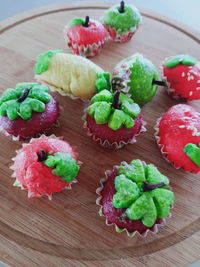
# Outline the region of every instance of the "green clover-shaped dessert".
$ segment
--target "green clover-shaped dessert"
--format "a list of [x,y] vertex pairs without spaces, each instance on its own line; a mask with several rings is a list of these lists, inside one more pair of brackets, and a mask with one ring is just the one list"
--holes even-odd
[[92,97],[90,105],[87,110],[87,113],[94,118],[97,124],[105,124],[107,123],[109,128],[113,130],[117,130],[124,126],[124,127],[128,128],[132,128],[134,125],[134,120],[140,113],[140,107],[134,101],[124,94],[119,91],[115,91],[115,94],[111,91],[105,89]]
[[124,163],[118,167],[118,174],[115,179],[114,183],[116,191],[113,197],[113,206],[116,208],[125,208],[124,215],[133,220],[141,220],[144,225],[148,227],[152,227],[158,218],[165,218],[169,216],[170,212],[170,208],[174,203],[174,195],[172,191],[168,188],[169,182],[167,177],[161,174],[155,166],[151,164],[144,166],[140,160],[133,160],[130,164]]
[[0,99],[0,115],[3,116],[8,116],[9,120],[14,120],[20,117],[25,120],[29,120],[32,116],[33,111],[34,112],[40,112],[40,113],[45,111],[45,104],[49,102],[50,102],[51,98],[50,94],[48,92],[49,90],[47,86],[45,86],[35,83],[18,83],[15,89],[10,88],[5,91]]
[[54,175],[61,176],[64,181],[69,183],[70,182],[76,177],[78,173],[80,168],[77,164],[75,159],[68,153],[66,153],[58,152],[53,155],[50,153],[47,154],[44,150],[41,150],[39,155],[38,156],[38,161],[43,161],[45,165],[51,168],[53,168],[52,172]]

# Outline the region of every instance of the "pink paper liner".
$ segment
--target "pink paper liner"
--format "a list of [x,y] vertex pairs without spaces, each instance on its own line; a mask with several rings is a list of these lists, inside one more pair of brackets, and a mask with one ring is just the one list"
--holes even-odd
[[[105,217],[106,219],[106,225],[109,226],[114,226],[117,233],[118,232],[126,232],[126,233],[129,237],[133,237],[136,235],[137,235],[142,238],[143,238],[147,237],[148,233],[155,234],[157,234],[159,230],[159,227],[162,227],[166,225],[166,218],[164,219],[160,219],[161,221],[162,222],[158,224],[158,223],[153,226],[152,229],[148,229],[143,233],[141,235],[141,233],[137,231],[131,232],[133,233],[128,232],[128,231],[126,228],[120,229],[118,227],[115,223],[108,223],[108,219],[107,218],[102,212],[102,210],[103,206],[100,204],[102,197],[101,193],[104,187],[104,183],[118,166],[116,165],[115,165],[112,170],[106,170],[105,173],[105,178],[100,179],[100,188],[99,186],[96,190],[97,195],[99,195],[100,196],[96,199],[96,203],[99,207],[100,205],[99,215]],[[170,218],[172,217],[171,212],[168,218]],[[122,163],[123,164],[127,164],[124,160]],[[147,165],[145,164],[147,163],[143,162],[144,165]],[[172,206],[171,208],[173,208]]]
[[135,135],[133,135],[135,136],[127,141],[128,142],[123,141],[110,143],[108,140],[104,140],[104,141],[100,138],[95,136],[91,131],[87,125],[87,123],[86,119],[87,113],[86,114],[87,107],[84,111],[84,115],[83,115],[82,119],[84,122],[83,127],[86,131],[87,136],[91,138],[92,138],[92,140],[98,143],[103,147],[111,149],[119,149],[123,147],[128,144],[133,144],[137,142],[136,137],[142,133],[147,131],[145,127],[146,123],[147,122],[142,119],[142,125],[139,133]]
[[162,115],[161,117],[157,119],[156,124],[154,127],[155,132],[154,134],[156,141],[157,144],[161,152],[163,158],[169,163],[176,169],[180,169],[184,170],[184,171],[189,173],[193,173],[198,174],[196,173],[191,171],[185,170],[186,169],[182,166],[178,166],[175,162],[170,161],[168,158],[168,152],[164,151],[165,147],[164,145],[160,143],[159,129],[159,125],[162,118]]
[[[21,190],[26,190],[28,191],[28,198],[31,198],[32,193],[30,192],[22,186],[20,182],[17,179],[15,171],[14,164],[10,166],[9,169],[11,169],[13,172],[11,176],[11,177],[15,179],[13,186],[16,186],[21,188]],[[22,148],[30,144],[33,140],[43,138],[47,138],[45,137],[52,138],[62,140],[63,140],[63,137],[56,137],[55,135],[47,136],[43,134],[38,138],[31,138],[30,142],[27,144],[28,143],[23,143],[22,146]],[[70,190],[72,189],[72,184],[77,183],[78,181],[75,177],[70,183],[69,185],[65,187],[62,191],[65,189]],[[43,195],[45,194],[36,197],[40,197],[47,196],[49,200],[52,200],[52,194],[48,195],[49,194]],[[80,167],[82,164],[82,162],[78,160],[77,163]],[[17,149],[19,150],[16,150],[16,154],[17,154],[21,152],[21,149]],[[78,153],[76,152],[74,152],[77,157],[78,157]],[[15,156],[12,160],[14,162],[16,158]],[[59,193],[58,191],[57,193]]]
[[[117,31],[113,28],[109,26],[104,24],[104,26],[107,30],[110,36],[110,39],[114,41],[115,42],[124,43],[130,40],[135,33],[138,29],[140,25],[141,24],[135,25],[137,26],[132,27],[125,33],[121,35],[117,33]],[[112,32],[114,31],[116,35],[114,39],[112,37]]]
[[171,55],[170,57],[166,57],[162,62],[159,68],[161,77],[162,77],[162,79],[167,85],[168,86],[164,87],[169,96],[173,99],[177,101],[181,101],[184,100],[186,101],[187,99],[182,97],[178,94],[176,94],[176,90],[173,88],[171,88],[171,86],[169,82],[168,83],[167,78],[164,74],[163,67],[164,63],[171,59],[172,57]]

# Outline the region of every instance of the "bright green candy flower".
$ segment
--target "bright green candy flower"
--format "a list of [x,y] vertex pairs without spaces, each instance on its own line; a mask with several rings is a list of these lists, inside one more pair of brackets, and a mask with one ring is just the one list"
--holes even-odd
[[169,182],[168,178],[161,174],[156,167],[151,164],[144,166],[140,160],[133,160],[130,164],[124,163],[118,167],[118,176],[116,176],[114,184],[115,184],[116,193],[113,197],[113,206],[116,208],[126,208],[124,215],[125,215],[132,220],[141,220],[144,225],[148,227],[152,227],[158,218],[164,218],[170,215],[170,208],[174,201],[174,196],[173,192],[168,189],[167,186]]
[[49,155],[47,159],[44,162],[45,165],[51,168],[55,168],[52,171],[52,173],[58,176],[61,176],[65,182],[71,182],[77,175],[79,171],[80,167],[76,164],[76,160],[72,158],[70,154],[58,152],[53,155]]
[[65,51],[61,50],[50,50],[46,52],[39,55],[38,54],[36,65],[35,63],[34,69],[34,73],[36,74],[40,74],[47,70],[49,66],[49,62],[50,63],[53,56],[58,53],[62,53]]
[[115,96],[117,95],[111,91],[105,89],[94,96],[93,96],[91,100],[91,105],[87,108],[87,113],[94,118],[97,124],[103,124],[108,123],[108,127],[112,129],[113,130],[117,130],[124,126],[127,128],[132,128],[134,125],[134,118],[135,118],[140,114],[140,110],[139,106],[135,103],[129,97],[122,93],[118,93],[118,97],[117,102],[119,103],[115,103],[116,101]]
[[200,144],[195,145],[195,144],[190,143],[186,145],[184,149],[184,151],[187,155],[196,165],[200,167]]
[[165,61],[165,66],[168,68],[172,68],[178,65],[183,65],[194,66],[197,62],[197,60],[193,57],[189,55],[184,55],[185,54],[181,55],[177,55],[171,58],[166,62]]
[[96,93],[98,93],[105,89],[110,90],[111,85],[110,84],[110,73],[108,72],[104,72],[102,73],[98,73],[97,75],[97,79],[95,83],[96,91]]
[[113,198],[113,205],[117,208],[124,208],[128,206],[135,200],[139,197],[140,193],[140,191],[136,183],[134,183],[128,179],[123,175],[119,175],[121,176],[117,176],[115,180],[115,187],[117,191]]
[[20,117],[25,120],[27,120],[31,118],[33,112],[40,112],[40,113],[45,111],[45,104],[51,101],[51,97],[48,92],[48,90],[49,90],[47,86],[40,85],[36,83],[20,83],[16,85],[16,89],[12,89],[10,88],[5,91],[0,99],[0,115],[3,116],[8,116],[9,120],[14,120]]

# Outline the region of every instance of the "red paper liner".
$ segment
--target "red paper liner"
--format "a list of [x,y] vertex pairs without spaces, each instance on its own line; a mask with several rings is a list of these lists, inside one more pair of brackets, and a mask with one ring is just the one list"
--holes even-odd
[[[99,207],[100,205],[99,215],[105,217],[106,219],[106,225],[109,226],[114,226],[117,233],[118,232],[126,232],[126,233],[129,237],[133,237],[137,235],[142,238],[145,238],[148,234],[149,233],[153,234],[157,234],[159,230],[159,227],[162,227],[166,225],[166,219],[160,219],[161,221],[161,223],[154,224],[151,229],[147,229],[144,233],[141,234],[140,232],[136,231],[132,232],[128,232],[127,228],[121,229],[114,223],[108,223],[108,219],[107,218],[102,212],[103,206],[99,203],[101,203],[102,196],[101,193],[104,187],[104,184],[105,182],[118,166],[116,165],[115,165],[112,170],[106,170],[105,173],[105,178],[100,179],[100,186],[96,191],[97,195],[99,195],[100,196],[96,199],[96,203]],[[126,162],[122,162],[122,164],[127,164]],[[168,218],[171,218],[171,212],[170,215]],[[146,163],[144,162],[142,163],[146,165]]]
[[140,130],[139,133],[135,134],[133,138],[130,139],[126,142],[122,140],[119,142],[115,142],[111,143],[107,140],[103,140],[100,138],[95,136],[91,131],[87,125],[86,117],[87,115],[86,110],[85,108],[84,113],[85,113],[82,118],[82,119],[84,122],[83,127],[86,131],[87,136],[91,138],[92,138],[92,140],[98,143],[103,147],[110,149],[119,149],[123,147],[128,144],[133,144],[137,142],[136,137],[142,133],[147,131],[145,127],[146,123],[147,122],[142,119],[142,125]]
[[[13,172],[11,176],[11,177],[15,179],[15,183],[14,181],[13,186],[20,187],[22,191],[23,190],[26,190],[18,180],[16,176],[14,165],[14,164],[9,167]],[[70,190],[72,189],[72,184],[76,183],[78,182],[76,178],[71,181],[68,186],[65,187],[62,191],[65,189]],[[56,137],[55,135],[47,136],[43,134],[39,138],[47,138],[45,137],[52,138],[62,140],[63,140],[63,137]],[[33,140],[38,139],[38,138],[31,138],[30,142],[28,144],[23,142],[22,147],[24,147],[30,144]],[[46,197],[47,196],[49,200],[52,200],[52,194],[48,195],[47,193]],[[77,163],[80,167],[82,164],[82,162],[78,160]],[[17,149],[19,150],[16,150],[16,154],[20,153],[21,149]],[[28,198],[31,198],[31,192],[28,192]],[[11,159],[14,163],[16,157],[15,157]],[[36,197],[41,197],[45,196],[44,194]],[[78,158],[78,154],[76,151],[75,154]],[[58,191],[57,193],[59,193]]]

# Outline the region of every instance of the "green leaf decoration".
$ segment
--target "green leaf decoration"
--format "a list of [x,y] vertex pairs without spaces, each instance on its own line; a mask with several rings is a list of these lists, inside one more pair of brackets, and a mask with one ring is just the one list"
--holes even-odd
[[69,27],[73,27],[79,25],[83,25],[85,21],[83,20],[85,19],[79,18],[73,18],[68,24]]
[[111,86],[110,81],[110,73],[108,72],[105,72],[101,73],[97,73],[97,79],[95,83],[96,91],[96,93],[98,93],[106,89],[106,90],[110,90]]
[[[10,88],[5,91],[0,99],[0,115],[3,116],[8,116],[9,120],[14,120],[20,117],[25,120],[27,120],[31,119],[32,115],[33,112],[37,112],[41,113],[45,111],[45,104],[49,102],[50,102],[51,98],[50,94],[48,92],[49,90],[47,86],[40,85],[36,83],[20,83],[16,85],[16,89],[12,89]],[[27,91],[27,95],[23,101],[20,101],[20,98],[24,96],[25,91]]]
[[118,94],[120,96],[117,98],[117,102],[119,97],[119,104],[115,106],[113,101],[115,101],[116,96],[116,94],[114,98],[114,93],[111,91],[104,89],[91,98],[89,107],[87,109],[87,113],[94,118],[97,124],[101,124],[108,123],[108,127],[112,129],[113,130],[117,130],[124,126],[127,128],[131,128],[135,125],[134,118],[136,118],[140,113],[140,109],[138,105],[131,99],[126,95],[122,93]]
[[80,167],[76,164],[76,160],[72,158],[70,154],[58,152],[53,155],[49,155],[47,159],[44,162],[45,165],[51,168],[53,168],[52,173],[58,176],[61,176],[64,181],[69,183],[70,182],[76,177],[79,171]]
[[43,53],[39,55],[38,54],[36,65],[35,63],[34,69],[34,73],[39,75],[40,74],[46,71],[46,69],[47,71],[52,58],[58,53],[64,53],[64,51],[62,50],[50,50],[48,51]]
[[[160,173],[156,167],[151,164],[144,166],[140,160],[133,160],[130,164],[124,163],[118,167],[118,174],[114,181],[116,192],[113,197],[113,206],[116,208],[126,208],[124,215],[133,220],[141,220],[144,225],[148,227],[152,227],[155,222],[157,218],[164,218],[170,215],[170,208],[174,202],[174,196],[173,192],[169,190],[167,186],[169,182],[168,178]],[[145,183],[149,185],[148,190],[144,190],[144,185]]]
[[181,55],[177,55],[173,57],[166,62],[165,61],[165,66],[168,68],[172,68],[178,65],[183,65],[194,66],[197,62],[197,60],[193,57],[189,55],[184,55],[185,54]]
[[190,143],[188,144],[184,147],[184,151],[189,158],[198,166],[200,167],[200,144],[195,145],[195,144]]

